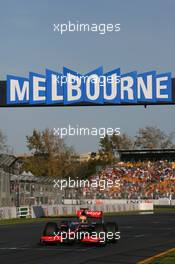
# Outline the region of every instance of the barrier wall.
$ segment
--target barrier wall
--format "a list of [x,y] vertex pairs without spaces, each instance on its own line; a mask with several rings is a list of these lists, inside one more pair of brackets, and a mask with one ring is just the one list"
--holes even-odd
[[[32,218],[42,217],[53,216],[69,215],[76,214],[76,211],[80,209],[80,206],[78,205],[68,205],[54,206],[50,206],[44,205],[42,206],[33,206],[32,209]],[[94,210],[100,210],[104,212],[116,212],[135,211],[145,211],[143,210],[149,211],[153,211],[153,203],[149,202],[150,203],[142,203],[114,204],[94,205],[89,205],[88,208]]]
[[[86,205],[88,206],[92,204],[93,205],[97,205],[114,204],[122,204],[139,203],[146,203],[156,201],[158,201],[162,199],[156,200],[142,200],[134,199],[130,200],[126,199],[85,199],[81,200],[71,199],[64,199],[64,204],[67,205]],[[164,200],[163,198],[162,200]]]
[[1,207],[0,210],[0,219],[8,219],[17,218],[17,208],[15,207]]
[[[26,207],[28,206],[18,208],[14,207],[4,207],[0,208],[0,219],[7,219],[23,217],[30,217],[34,218],[52,216],[71,215],[76,213],[76,211],[80,209],[81,205],[54,205],[50,206],[46,205],[41,205],[43,206],[38,206]],[[125,200],[121,203],[118,202],[121,200],[114,200],[112,204],[111,200],[110,203],[98,204],[88,204],[86,207],[93,210],[101,210],[104,212],[115,212],[136,211],[153,211],[153,205],[152,201],[143,201],[133,200],[129,201]]]
[[[79,200],[80,204],[85,205],[86,203],[87,207],[89,204],[122,204],[139,203],[148,203],[150,202],[154,204],[155,205],[175,205],[175,199],[163,198],[159,198],[161,199],[156,199],[142,200],[134,199],[130,200],[124,199],[100,199],[92,200],[88,199],[80,201]],[[76,204],[77,200],[66,199],[65,202],[65,204],[71,204],[73,200],[73,204]]]

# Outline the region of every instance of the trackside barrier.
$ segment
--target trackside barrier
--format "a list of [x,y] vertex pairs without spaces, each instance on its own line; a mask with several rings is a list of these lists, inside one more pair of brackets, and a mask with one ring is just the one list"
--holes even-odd
[[[70,215],[75,214],[78,209],[79,211],[80,206],[78,205],[66,205],[68,206],[62,205],[56,206],[50,206],[45,205],[41,206],[33,206],[32,209],[32,218],[42,217],[49,216],[53,216]],[[90,204],[89,209],[94,210],[101,210],[104,212],[115,212],[134,211],[153,211],[153,203],[137,203],[135,204],[114,204],[96,205],[91,205]]]
[[[0,219],[4,219],[19,218],[23,217],[24,218],[30,217],[35,218],[51,216],[55,216],[68,215],[76,214],[76,211],[80,209],[81,205],[43,205],[39,206],[31,206],[33,207],[26,206],[15,208],[17,207],[1,207],[0,210]],[[89,204],[85,206],[89,208],[89,209],[96,210],[101,210],[104,212],[115,212],[136,211],[152,211],[153,209],[153,205],[152,201],[146,202],[134,201],[119,203],[117,199],[115,203],[110,203],[112,202],[97,205],[95,204]]]
[[127,204],[144,203],[152,203],[155,205],[175,205],[175,199],[164,198],[160,198],[158,199],[137,199],[85,199],[81,200],[71,199],[65,199],[64,202],[65,205],[76,205],[85,206],[89,207],[89,205],[98,205],[115,204]]
[[0,210],[0,219],[8,219],[17,218],[17,208],[15,207],[1,207]]
[[31,212],[31,208],[28,206],[24,206],[26,207],[17,207],[17,218],[31,218],[32,214]]

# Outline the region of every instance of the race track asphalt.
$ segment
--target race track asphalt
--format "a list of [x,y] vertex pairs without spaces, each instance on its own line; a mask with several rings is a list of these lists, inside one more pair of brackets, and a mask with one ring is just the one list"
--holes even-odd
[[65,245],[42,247],[38,245],[39,238],[45,224],[44,222],[27,224],[7,225],[0,225],[0,263],[3,264],[101,264],[131,264],[165,250],[170,248],[175,247],[175,213],[159,213],[147,215],[136,215],[116,216],[106,217],[106,221],[115,221],[118,223],[121,234],[121,238],[117,244],[109,244],[105,247],[99,247],[84,245],[79,245],[69,246]]

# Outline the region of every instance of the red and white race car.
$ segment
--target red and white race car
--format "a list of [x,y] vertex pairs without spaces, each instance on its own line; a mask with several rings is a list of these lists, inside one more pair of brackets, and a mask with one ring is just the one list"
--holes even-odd
[[43,234],[40,239],[40,244],[42,245],[62,243],[66,243],[70,244],[77,243],[91,243],[101,245],[105,245],[109,242],[116,243],[120,236],[120,232],[118,232],[118,225],[114,222],[110,222],[104,223],[103,216],[103,211],[93,211],[86,208],[82,208],[76,212],[78,220],[74,221],[75,220],[67,221],[63,221],[58,224],[55,222],[48,222],[43,230]]

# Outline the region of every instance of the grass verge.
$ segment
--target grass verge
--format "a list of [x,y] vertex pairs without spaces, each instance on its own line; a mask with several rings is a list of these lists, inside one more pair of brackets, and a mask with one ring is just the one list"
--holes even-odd
[[171,248],[171,249],[165,251],[151,257],[140,261],[136,263],[139,264],[174,264],[175,262],[175,248]]
[[150,263],[153,264],[174,264],[175,262],[175,253],[171,253],[167,255],[158,259],[156,259],[152,262]]

